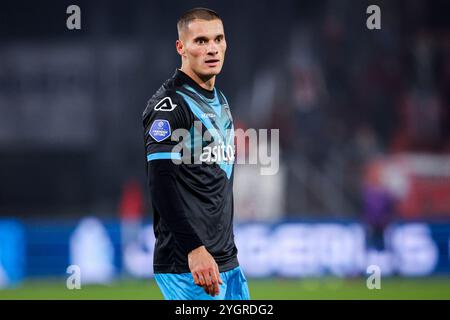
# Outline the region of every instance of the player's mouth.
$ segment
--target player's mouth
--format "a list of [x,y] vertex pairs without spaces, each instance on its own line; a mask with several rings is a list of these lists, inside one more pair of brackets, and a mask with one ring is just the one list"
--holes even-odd
[[219,59],[208,59],[210,60],[206,60],[205,62],[208,66],[213,67],[217,66],[220,61]]

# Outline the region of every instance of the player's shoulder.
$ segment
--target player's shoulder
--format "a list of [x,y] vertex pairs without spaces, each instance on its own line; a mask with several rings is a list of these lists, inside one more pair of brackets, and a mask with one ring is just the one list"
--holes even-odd
[[147,102],[147,105],[143,113],[144,120],[150,113],[159,111],[166,112],[184,112],[183,104],[183,100],[177,92],[177,88],[175,82],[173,78],[172,78],[165,81],[161,87],[155,92]]

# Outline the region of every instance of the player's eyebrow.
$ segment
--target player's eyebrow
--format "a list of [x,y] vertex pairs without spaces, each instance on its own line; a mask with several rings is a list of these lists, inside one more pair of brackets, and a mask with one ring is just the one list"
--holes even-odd
[[204,36],[199,36],[195,38],[194,39],[195,42],[200,40],[207,41],[209,40],[208,37]]
[[[206,41],[207,41],[210,39],[206,36],[199,36],[195,38],[194,37],[194,42],[201,40]],[[224,34],[220,33],[222,34],[216,34],[218,35],[214,36],[214,39],[218,39],[216,38],[222,39],[224,38]]]

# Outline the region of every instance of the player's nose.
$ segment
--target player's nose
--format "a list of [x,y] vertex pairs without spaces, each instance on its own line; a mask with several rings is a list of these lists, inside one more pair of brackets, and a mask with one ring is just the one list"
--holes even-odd
[[218,48],[216,44],[214,43],[210,43],[207,48],[207,54],[210,55],[217,55],[218,53]]

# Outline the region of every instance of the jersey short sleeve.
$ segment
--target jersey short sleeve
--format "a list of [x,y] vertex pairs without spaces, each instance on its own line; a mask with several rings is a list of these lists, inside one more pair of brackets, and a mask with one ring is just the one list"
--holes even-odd
[[180,142],[172,139],[173,132],[178,129],[182,129],[189,130],[190,126],[190,121],[189,116],[184,107],[182,98],[175,93],[166,93],[158,97],[154,97],[149,101],[143,117],[144,125],[145,143],[148,161],[159,159],[180,159],[180,154],[173,151],[173,147]]

